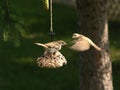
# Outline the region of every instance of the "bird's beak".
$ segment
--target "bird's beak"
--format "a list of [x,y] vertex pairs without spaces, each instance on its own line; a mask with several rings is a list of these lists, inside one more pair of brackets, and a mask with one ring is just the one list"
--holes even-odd
[[67,45],[66,41],[64,44],[65,45]]
[[72,37],[73,39],[76,38],[74,35]]
[[67,43],[65,42],[61,45],[67,45]]

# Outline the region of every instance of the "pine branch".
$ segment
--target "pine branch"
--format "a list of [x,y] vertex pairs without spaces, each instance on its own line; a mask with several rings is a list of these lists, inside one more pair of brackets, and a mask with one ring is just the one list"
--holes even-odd
[[[20,41],[19,38],[23,31],[23,24],[22,20],[17,14],[13,8],[11,8],[10,4],[10,0],[8,3],[8,0],[0,0],[0,14],[1,18],[0,21],[1,27],[0,28],[0,32],[3,33],[3,40],[6,42],[11,42],[16,46],[18,47],[20,45]],[[13,12],[14,10],[14,14]]]

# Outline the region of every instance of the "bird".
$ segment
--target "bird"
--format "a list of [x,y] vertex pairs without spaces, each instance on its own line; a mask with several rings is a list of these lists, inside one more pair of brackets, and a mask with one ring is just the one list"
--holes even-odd
[[91,39],[81,34],[75,33],[74,33],[72,37],[74,39],[73,43],[75,43],[70,47],[72,50],[79,51],[85,51],[91,48],[89,47],[92,46],[96,49],[96,50],[101,51],[101,48],[96,45]]
[[57,40],[59,41],[54,41],[42,44],[43,43],[34,43],[37,45],[44,47],[44,49],[48,50],[53,48],[57,50],[61,50],[62,46],[67,45],[67,43],[66,42],[62,40]]

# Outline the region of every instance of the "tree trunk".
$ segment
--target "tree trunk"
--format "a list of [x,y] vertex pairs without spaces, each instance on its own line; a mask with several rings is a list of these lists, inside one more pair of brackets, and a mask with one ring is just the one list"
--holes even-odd
[[108,32],[107,15],[108,0],[77,0],[78,18],[78,31],[80,31],[80,33],[88,37],[93,40],[94,44],[95,43],[102,48],[102,51],[97,51],[93,48],[91,46],[91,49],[87,51],[83,52],[80,53],[80,86],[80,90],[113,90],[112,79],[112,67],[110,57],[109,45]]

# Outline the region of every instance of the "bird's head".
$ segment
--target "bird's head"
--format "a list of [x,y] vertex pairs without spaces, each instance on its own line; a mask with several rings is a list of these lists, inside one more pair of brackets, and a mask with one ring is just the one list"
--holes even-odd
[[72,38],[77,39],[83,36],[83,35],[76,33],[74,33],[72,37]]
[[59,40],[58,43],[63,46],[63,45],[67,45],[67,43],[62,40]]

